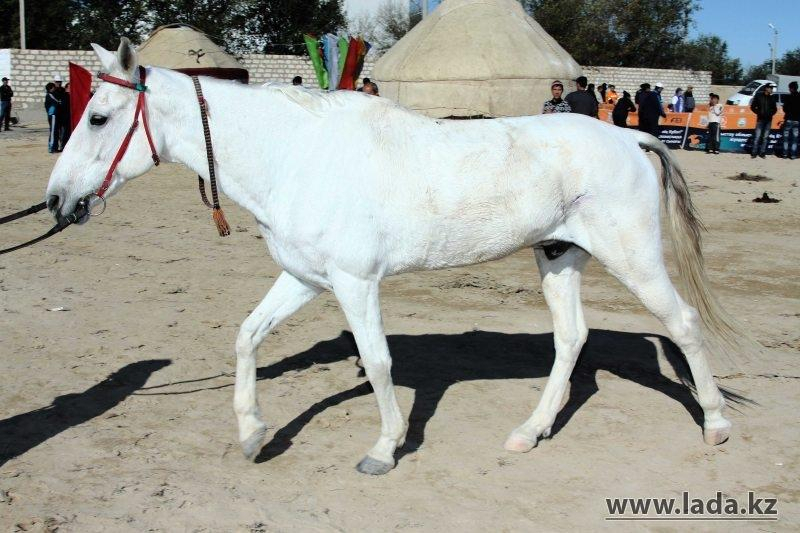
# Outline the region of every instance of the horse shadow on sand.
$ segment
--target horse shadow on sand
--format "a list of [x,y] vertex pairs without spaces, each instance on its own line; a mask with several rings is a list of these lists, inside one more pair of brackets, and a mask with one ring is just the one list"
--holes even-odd
[[[389,335],[388,340],[393,359],[392,373],[395,384],[415,390],[413,405],[408,418],[409,426],[405,445],[398,450],[398,459],[417,450],[425,441],[425,429],[449,387],[461,381],[547,378],[554,360],[553,334],[512,334],[482,331],[457,334]],[[557,415],[551,436],[557,434],[598,389],[596,373],[602,370],[662,393],[680,403],[698,425],[702,426],[703,414],[693,395],[693,383],[684,357],[670,340],[662,336],[644,333],[628,333],[592,329],[571,378],[568,400]],[[131,395],[141,394],[156,395],[190,394],[233,386],[232,382],[180,391],[160,390],[165,387],[214,380],[227,375],[221,374],[148,387],[143,387],[153,373],[171,364],[169,359],[154,359],[128,364],[84,392],[59,396],[48,406],[0,421],[0,465],[23,454],[61,432],[97,417],[118,405]],[[258,369],[258,380],[270,380],[289,372],[304,370],[314,366],[341,362],[358,353],[351,333],[343,331],[338,337],[318,343],[307,350]],[[291,447],[292,441],[314,417],[329,408],[373,392],[366,379],[359,379],[359,384],[314,403],[277,431],[262,449],[256,461],[264,462],[279,456]],[[721,389],[731,407],[756,403],[730,390]],[[660,371],[658,345],[678,380],[667,377]],[[364,373],[353,366],[354,379]]]
[[102,381],[80,393],[71,393],[56,397],[50,405],[39,409],[0,420],[0,466],[12,459],[21,455],[63,431],[86,422],[115,407],[143,386],[153,373],[171,364],[171,360],[161,359],[152,359],[129,364],[112,373]]
[[[553,334],[512,334],[482,331],[457,334],[391,335],[387,338],[393,361],[392,372],[394,384],[415,390],[413,405],[408,418],[409,426],[405,445],[398,450],[398,459],[417,450],[424,442],[426,425],[435,413],[439,403],[450,386],[461,381],[543,378],[548,377],[554,360]],[[629,333],[592,329],[571,377],[568,400],[558,414],[550,437],[558,433],[598,389],[596,373],[603,370],[666,395],[678,402],[702,429],[703,413],[693,394],[694,387],[687,364],[678,347],[666,337],[643,333]],[[273,379],[285,373],[309,368],[315,365],[336,363],[358,353],[351,333],[343,331],[339,337],[318,343],[308,350],[259,369],[257,375],[259,380]],[[268,461],[282,454],[291,447],[293,438],[317,415],[331,407],[372,392],[369,382],[364,382],[315,403],[274,433],[256,458],[256,462]],[[670,379],[662,373],[658,360],[659,342],[668,363],[679,380]],[[721,389],[730,406],[755,403],[733,391]]]

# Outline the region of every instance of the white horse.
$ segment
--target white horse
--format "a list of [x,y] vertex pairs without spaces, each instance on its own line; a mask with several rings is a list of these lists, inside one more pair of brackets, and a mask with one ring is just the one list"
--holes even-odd
[[[713,446],[727,440],[731,424],[722,416],[725,403],[710,371],[700,323],[715,337],[736,341],[732,327],[707,290],[699,239],[700,230],[683,176],[666,146],[650,135],[620,128],[579,115],[554,115],[478,121],[453,121],[428,119],[385,100],[354,92],[325,94],[287,87],[256,88],[203,77],[221,191],[254,216],[271,255],[284,270],[264,299],[243,323],[236,342],[237,367],[234,402],[243,454],[253,461],[262,447],[267,432],[256,397],[256,349],[274,327],[325,290],[333,290],[351,327],[382,418],[380,437],[357,467],[360,472],[381,475],[395,466],[394,451],[403,444],[407,427],[397,403],[390,372],[391,362],[381,318],[379,287],[384,277],[411,271],[448,268],[501,258],[525,247],[533,247],[542,279],[543,293],[553,315],[556,359],[539,403],[528,420],[512,431],[505,444],[507,451],[526,452],[550,432],[575,363],[587,336],[579,295],[581,274],[590,256],[595,257],[658,317],[687,358],[704,415],[704,440]],[[109,83],[101,83],[52,173],[46,193],[53,213],[63,216],[75,212],[77,202],[97,190],[133,117],[137,92]],[[172,70],[147,68],[147,110],[156,148],[164,161],[180,162],[208,180],[207,162],[200,114],[191,78]],[[663,263],[659,214],[662,185],[681,277],[688,283],[689,306],[674,289]],[[153,167],[147,140],[140,127],[116,172],[109,193]],[[135,51],[125,38],[115,54],[93,44],[105,71],[135,83],[139,81]],[[661,182],[640,146],[657,153],[664,168]]]

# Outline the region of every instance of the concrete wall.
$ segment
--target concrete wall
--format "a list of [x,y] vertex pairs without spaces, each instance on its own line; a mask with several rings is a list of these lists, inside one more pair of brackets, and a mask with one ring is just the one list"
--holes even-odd
[[708,95],[711,91],[711,71],[703,71],[611,67],[583,66],[583,71],[589,82],[598,85],[602,83],[614,84],[618,93],[622,95],[622,90],[626,90],[633,96],[641,83],[647,82],[654,86],[658,81],[664,84],[663,94],[666,102],[674,95],[675,89],[679,87],[685,90],[689,85],[693,86],[693,92],[697,103],[708,103]]
[[[246,54],[241,59],[241,63],[249,72],[251,84],[260,84],[269,81],[290,83],[295,75],[303,76],[305,86],[317,87],[316,77],[311,62],[306,56],[280,55]],[[366,61],[361,76],[369,77],[374,64],[372,61]]]
[[[73,50],[29,50],[9,49],[0,52],[10,57],[10,82],[15,92],[14,112],[24,122],[41,121],[45,119],[42,105],[45,85],[56,74],[60,74],[66,81],[68,76],[68,62],[72,61],[81,65],[93,72],[99,70],[100,66],[94,52]],[[694,94],[699,103],[707,102],[711,78],[710,72],[702,71],[671,70],[584,66],[583,71],[591,83],[614,83],[619,91],[627,90],[633,94],[642,82],[661,82],[665,85],[664,94],[670,97],[676,87],[694,86]],[[268,81],[289,82],[296,75],[302,76],[308,86],[316,86],[314,71],[310,62],[306,56],[249,54],[242,57],[242,64],[249,70],[251,84],[260,84]],[[369,77],[374,63],[369,61],[365,65],[362,75]]]

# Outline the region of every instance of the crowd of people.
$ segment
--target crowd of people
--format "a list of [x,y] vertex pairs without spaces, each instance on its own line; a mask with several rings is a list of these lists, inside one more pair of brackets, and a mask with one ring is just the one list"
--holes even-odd
[[[649,83],[642,83],[632,99],[630,93],[623,91],[621,97],[613,84],[602,83],[597,89],[584,75],[574,79],[578,89],[564,96],[564,84],[558,80],[551,83],[551,91],[553,98],[543,103],[542,114],[559,113],[578,113],[597,118],[600,103],[613,104],[612,121],[617,127],[628,127],[628,114],[635,111],[638,115],[638,129],[657,137],[659,132],[659,119],[666,116],[663,95],[663,84],[659,82],[652,87]],[[775,84],[768,84],[764,92],[754,96],[750,107],[757,118],[752,147],[751,158],[765,157],[773,118],[777,111],[777,101],[773,94]],[[785,117],[783,125],[783,150],[778,157],[797,159],[798,137],[800,126],[800,98],[797,81],[789,85],[790,93],[784,98],[783,107]],[[719,95],[710,92],[707,116],[708,128],[706,150],[707,154],[720,154],[720,127],[723,110]],[[678,87],[666,109],[678,113],[692,113],[697,106],[691,85],[685,91]]]

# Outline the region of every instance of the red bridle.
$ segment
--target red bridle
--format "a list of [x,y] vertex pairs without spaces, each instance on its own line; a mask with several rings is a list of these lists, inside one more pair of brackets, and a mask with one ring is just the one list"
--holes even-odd
[[143,124],[146,135],[151,151],[153,161],[155,165],[159,165],[160,160],[155,147],[150,130],[147,117],[145,96],[147,89],[145,84],[146,78],[146,71],[143,66],[139,66],[139,83],[134,83],[102,73],[98,73],[98,78],[103,81],[134,90],[139,92],[132,125],[124,138],[106,175],[104,180],[96,194],[99,198],[103,198],[111,183],[117,166],[127,150],[133,135],[138,127],[140,117]]

